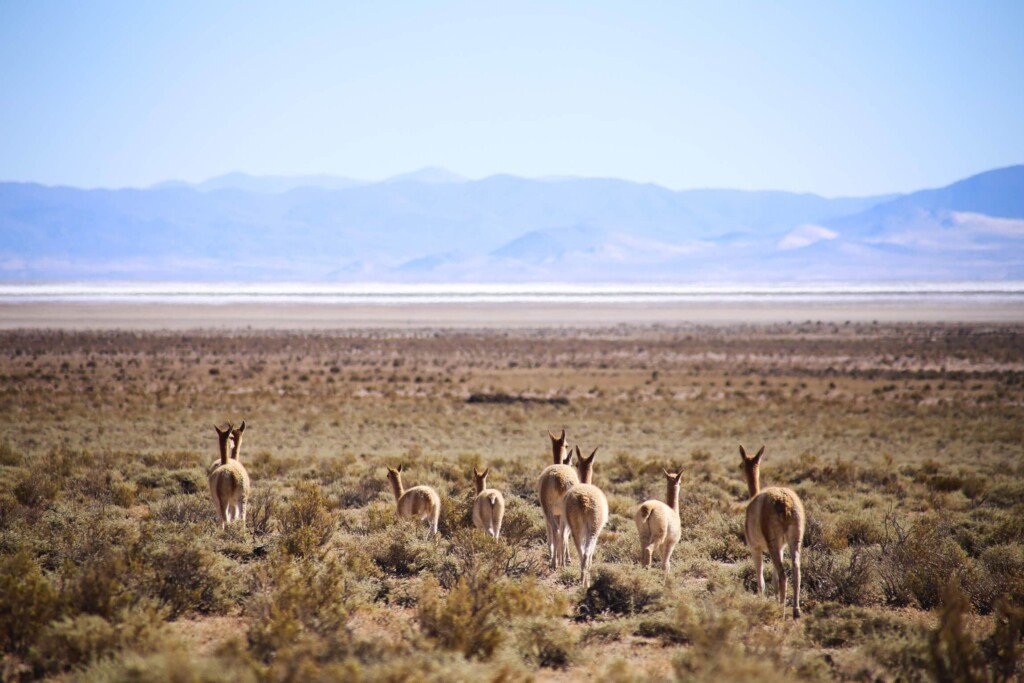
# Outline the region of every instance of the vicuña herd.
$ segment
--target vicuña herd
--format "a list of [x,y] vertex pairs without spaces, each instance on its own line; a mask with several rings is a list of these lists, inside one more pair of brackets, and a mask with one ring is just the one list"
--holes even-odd
[[[600,534],[608,519],[608,501],[603,491],[592,482],[596,448],[589,457],[583,457],[579,446],[569,449],[564,429],[558,437],[550,433],[553,462],[542,471],[537,482],[538,497],[545,519],[551,568],[568,566],[570,534],[580,562],[580,581],[584,588],[589,587],[591,565]],[[740,445],[740,467],[750,495],[745,510],[744,538],[751,551],[760,595],[764,592],[763,553],[768,553],[774,567],[780,605],[785,609],[786,583],[782,548],[789,546],[793,569],[793,617],[800,618],[800,555],[806,519],[801,500],[792,489],[778,487],[760,488],[759,469],[765,446],[750,458]],[[670,558],[681,536],[680,493],[683,472],[673,473],[663,469],[666,485],[665,502],[650,499],[639,506],[634,517],[640,541],[640,562],[649,569],[654,555],[659,555],[666,584],[670,580]],[[216,427],[221,457],[207,468],[212,503],[223,527],[236,520],[245,525],[246,506],[250,491],[250,478],[239,456],[245,421],[239,426]],[[428,521],[432,538],[437,534],[442,499],[434,488],[422,484],[405,489],[402,482],[403,465],[387,468],[387,477],[395,496],[399,517]],[[506,504],[501,491],[487,486],[489,467],[480,472],[474,467],[473,474],[476,493],[472,509],[473,525],[498,540]],[[575,466],[570,465],[575,452]]]

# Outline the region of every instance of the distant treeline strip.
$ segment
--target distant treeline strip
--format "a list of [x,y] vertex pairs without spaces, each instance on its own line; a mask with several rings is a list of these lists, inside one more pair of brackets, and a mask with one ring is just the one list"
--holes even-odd
[[542,404],[564,406],[569,404],[569,400],[564,397],[557,397],[543,398],[512,395],[504,393],[493,393],[489,394],[479,393],[474,393],[469,396],[466,403],[499,404],[511,404],[515,403],[532,404]]

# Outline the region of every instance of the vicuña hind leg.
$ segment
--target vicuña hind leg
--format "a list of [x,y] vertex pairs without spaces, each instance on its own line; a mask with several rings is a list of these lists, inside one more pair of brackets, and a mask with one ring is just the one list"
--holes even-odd
[[799,544],[796,544],[792,551],[794,588],[793,597],[794,604],[793,609],[793,618],[798,620],[801,616],[799,601],[800,597],[801,568],[800,567],[800,549]]
[[777,579],[778,593],[778,597],[780,605],[783,609],[783,615],[785,608],[786,586],[786,580],[785,569],[782,560],[782,547],[771,550],[770,555]]

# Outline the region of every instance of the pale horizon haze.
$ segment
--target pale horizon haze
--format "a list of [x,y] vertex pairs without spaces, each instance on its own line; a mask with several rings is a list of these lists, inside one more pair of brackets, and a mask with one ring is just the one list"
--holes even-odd
[[711,187],[812,192],[828,196],[861,196],[941,186],[981,171],[1024,162],[1024,2],[709,3],[520,2],[516,3],[225,3],[2,2],[0,11],[0,180],[90,187],[143,187],[172,178],[193,182],[236,170],[257,175],[330,174],[371,181],[430,165],[476,179],[501,172],[530,177],[558,175],[613,177],[679,189]]

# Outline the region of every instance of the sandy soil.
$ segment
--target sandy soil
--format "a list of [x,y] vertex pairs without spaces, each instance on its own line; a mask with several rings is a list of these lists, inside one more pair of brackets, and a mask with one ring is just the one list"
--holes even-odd
[[74,329],[78,330],[241,329],[305,330],[351,328],[401,328],[438,327],[468,329],[485,328],[580,327],[622,324],[719,324],[823,321],[828,322],[943,322],[976,323],[1024,322],[1024,306],[1020,302],[979,300],[971,303],[935,301],[924,305],[904,302],[880,303],[718,302],[714,301],[654,304],[462,304],[372,305],[258,304],[206,305],[201,304],[53,303],[0,304],[0,329]]

